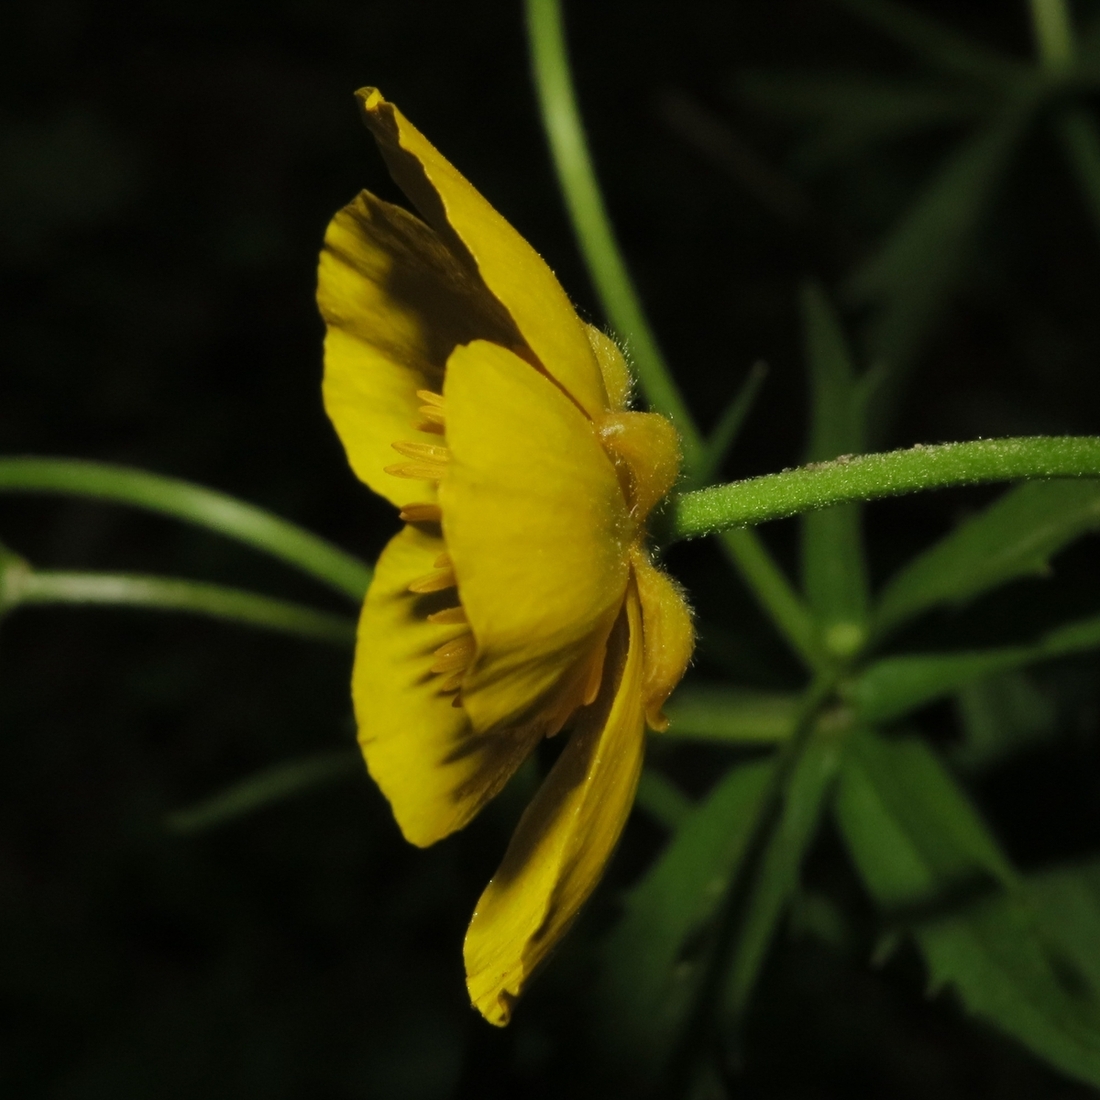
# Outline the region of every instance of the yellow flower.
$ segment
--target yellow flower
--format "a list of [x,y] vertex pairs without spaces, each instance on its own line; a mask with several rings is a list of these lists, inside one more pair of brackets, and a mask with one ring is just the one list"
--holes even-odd
[[490,1022],[503,1026],[529,977],[565,932],[600,877],[628,816],[642,765],[645,727],[665,728],[661,707],[684,672],[694,642],[689,614],[678,587],[652,563],[645,547],[645,518],[675,483],[679,465],[678,439],[669,421],[658,415],[627,410],[631,378],[613,341],[579,319],[552,272],[531,247],[376,89],[358,92],[364,117],[394,178],[424,219],[363,192],[329,224],[320,263],[318,301],[326,324],[324,401],[357,476],[400,508],[405,525],[381,554],[360,622],[353,677],[353,695],[363,755],[408,841],[425,847],[465,825],[501,788],[541,739],[569,728],[569,741],[520,822],[501,865],[476,906],[464,950],[471,1001]]

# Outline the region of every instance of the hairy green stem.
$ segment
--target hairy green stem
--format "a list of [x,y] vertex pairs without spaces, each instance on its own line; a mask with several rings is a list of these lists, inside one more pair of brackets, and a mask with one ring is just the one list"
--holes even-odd
[[684,494],[673,502],[667,514],[666,539],[672,541],[694,538],[738,527],[748,526],[846,502],[866,501],[928,489],[1035,478],[1100,477],[1100,437],[1025,437],[931,445],[885,453],[851,456]]
[[526,0],[527,23],[535,86],[556,172],[584,260],[610,323],[626,344],[647,403],[655,410],[669,416],[682,436],[686,473],[692,478],[703,461],[703,444],[677,386],[668,369],[641,306],[640,301],[619,249],[596,177],[576,99],[569,64],[559,0]]
[[355,624],[347,618],[318,611],[295,603],[224,586],[156,576],[32,570],[23,562],[9,562],[0,577],[0,611],[31,604],[73,604],[138,607],[151,610],[188,612],[344,646],[354,644]]
[[181,480],[126,467],[75,460],[28,458],[0,459],[0,491],[72,494],[140,507],[213,530],[291,564],[357,602],[361,602],[371,577],[369,566],[325,540],[281,518],[222,493]]

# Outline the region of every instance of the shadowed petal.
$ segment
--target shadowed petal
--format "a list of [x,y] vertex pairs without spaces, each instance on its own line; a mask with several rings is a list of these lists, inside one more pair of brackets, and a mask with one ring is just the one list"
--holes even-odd
[[324,402],[358,477],[396,504],[435,500],[435,484],[388,475],[383,468],[400,461],[390,445],[397,441],[438,442],[438,436],[414,430],[421,418],[416,390],[440,390],[445,362],[456,345],[480,337],[512,343],[520,339],[509,316],[482,283],[475,270],[457,259],[430,228],[407,212],[364,192],[335,216],[327,230],[319,268],[318,303],[326,324]]
[[632,586],[627,595],[624,615],[613,633],[607,664],[619,674],[608,677],[598,701],[580,715],[575,731],[535,798],[522,817],[500,867],[478,902],[464,945],[468,988],[472,1001],[489,1022],[501,1026],[508,1022],[513,1004],[534,972],[567,930],[601,876],[629,814],[641,770],[644,751],[644,718],[641,695],[643,668],[641,614],[637,595]]
[[359,725],[359,740],[371,774],[391,804],[396,819],[407,840],[423,847],[464,826],[501,788],[541,735],[535,730],[505,730],[490,734],[475,734],[463,709],[453,706],[454,694],[440,693],[441,677],[430,673],[436,648],[463,633],[464,626],[427,622],[426,615],[453,603],[454,591],[417,596],[408,591],[409,582],[430,572],[444,548],[443,540],[409,525],[392,540],[379,558],[360,622],[353,677],[353,697]]
[[486,285],[510,313],[523,337],[542,365],[593,418],[607,406],[602,377],[584,327],[552,271],[528,243],[392,104],[388,103],[376,89],[366,88],[358,93],[365,120],[377,142],[391,174],[428,223],[457,251],[464,250],[471,256]]
[[444,530],[464,606],[478,644],[477,656],[462,686],[464,705],[477,729],[485,730],[523,715],[603,643],[619,610],[628,579],[630,521],[618,478],[593,425],[554,384],[513,353],[487,342],[457,348],[448,363],[445,385],[450,463],[440,490]]

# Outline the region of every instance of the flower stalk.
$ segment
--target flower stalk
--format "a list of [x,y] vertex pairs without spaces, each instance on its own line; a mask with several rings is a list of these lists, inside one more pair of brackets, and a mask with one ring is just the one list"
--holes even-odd
[[1015,437],[1011,438],[920,446],[891,452],[846,457],[687,493],[674,500],[665,516],[665,542],[672,542],[704,536],[733,528],[748,526],[842,503],[880,499],[921,490],[1033,478],[1100,477],[1100,437]]

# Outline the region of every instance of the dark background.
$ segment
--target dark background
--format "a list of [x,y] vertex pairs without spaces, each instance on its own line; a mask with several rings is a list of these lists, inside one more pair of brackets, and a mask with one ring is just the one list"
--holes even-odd
[[[414,1098],[582,1095],[599,1076],[599,1051],[586,1044],[583,1016],[587,951],[662,835],[639,816],[590,914],[504,1034],[490,1030],[466,1006],[459,945],[472,905],[503,850],[514,806],[495,807],[465,833],[423,853],[405,845],[370,783],[357,777],[195,838],[169,835],[162,817],[277,761],[352,744],[347,653],[202,620],[103,610],[20,610],[0,630],[0,1094],[31,1098]],[[118,461],[197,481],[267,507],[372,560],[397,525],[391,510],[354,481],[319,403],[321,326],[312,303],[317,250],[328,218],[361,187],[398,199],[356,115],[352,91],[376,83],[545,255],[586,317],[601,320],[567,223],[540,132],[516,0],[130,3],[55,0],[5,8],[0,46],[0,452]],[[815,171],[797,158],[799,132],[736,94],[736,74],[758,67],[923,76],[912,55],[825,0],[608,2],[567,5],[578,87],[608,204],[659,337],[704,428],[760,358],[772,369],[725,473],[733,478],[799,461],[806,419],[797,291],[808,275],[838,293],[962,131],[949,125],[861,150]],[[1013,433],[1100,433],[1100,240],[1054,144],[1039,125],[1015,157],[948,306],[927,333],[901,414],[880,432],[887,446]],[[739,1096],[985,1097],[1085,1095],[961,1014],[950,999],[924,1000],[920,964],[904,954],[882,971],[867,967],[871,915],[834,838],[825,835],[810,870],[851,903],[852,931],[844,950],[796,936],[775,951],[747,1040]],[[342,610],[337,599],[269,561],[204,533],[122,509],[68,499],[0,498],[0,539],[41,567],[158,572],[242,585]],[[1012,855],[1026,868],[1100,848],[1094,660],[1049,672],[1064,704],[1057,741],[972,783]],[[1065,553],[1051,582],[1031,582],[927,628],[958,643],[1031,636],[1038,627],[1100,608],[1094,540]],[[749,685],[797,685],[798,669],[710,546],[691,546],[670,558]],[[993,494],[961,492],[872,506],[867,524],[876,579]],[[1022,59],[1033,52],[1023,3],[917,4]],[[793,523],[767,531],[782,560],[794,567]],[[949,740],[955,717],[946,707],[926,716],[929,731]],[[712,775],[714,758],[696,757],[683,769]],[[705,650],[694,675],[717,674]],[[845,310],[858,341],[863,312]]]

